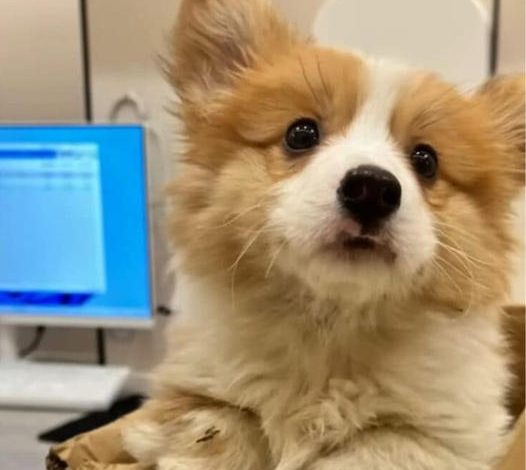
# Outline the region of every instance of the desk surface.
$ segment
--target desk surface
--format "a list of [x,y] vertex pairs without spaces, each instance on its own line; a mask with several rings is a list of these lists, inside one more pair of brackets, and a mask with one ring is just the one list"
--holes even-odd
[[36,436],[43,431],[60,424],[77,416],[78,414],[73,413],[12,410],[0,409],[0,470],[40,470],[44,468],[45,460],[50,444],[38,442]]

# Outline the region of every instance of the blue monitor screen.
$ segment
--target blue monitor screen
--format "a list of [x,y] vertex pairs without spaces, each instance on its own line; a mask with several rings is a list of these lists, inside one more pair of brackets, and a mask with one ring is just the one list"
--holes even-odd
[[124,320],[149,320],[151,313],[147,202],[144,145],[144,129],[139,126],[72,126],[0,126],[0,315],[47,316],[90,319],[103,325],[105,319]]

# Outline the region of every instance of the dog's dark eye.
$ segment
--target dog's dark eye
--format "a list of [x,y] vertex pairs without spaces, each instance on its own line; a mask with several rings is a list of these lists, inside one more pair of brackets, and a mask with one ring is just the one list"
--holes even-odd
[[426,144],[418,144],[413,150],[411,154],[411,161],[414,168],[417,173],[424,178],[431,179],[435,177],[438,169],[438,159],[436,151],[430,146]]
[[318,125],[314,120],[307,118],[303,118],[293,123],[288,129],[284,141],[284,146],[287,151],[291,153],[301,153],[310,150],[318,145],[320,140],[320,135]]

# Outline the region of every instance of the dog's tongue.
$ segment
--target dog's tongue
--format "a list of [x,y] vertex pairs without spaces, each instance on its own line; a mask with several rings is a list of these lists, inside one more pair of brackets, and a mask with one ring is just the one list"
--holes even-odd
[[351,219],[346,219],[341,222],[341,223],[340,227],[342,232],[352,237],[359,237],[361,233],[362,228],[360,224],[355,221]]

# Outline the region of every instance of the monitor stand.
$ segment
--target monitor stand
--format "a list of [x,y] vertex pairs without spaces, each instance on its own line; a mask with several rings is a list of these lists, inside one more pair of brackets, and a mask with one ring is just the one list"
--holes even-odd
[[12,361],[18,360],[18,355],[17,334],[16,327],[11,325],[5,325],[0,323],[0,362],[2,363]]
[[63,363],[39,362],[21,359],[18,355],[17,334],[16,326],[5,324],[0,321],[0,387],[0,407],[8,407],[42,409],[75,410],[105,410],[111,405],[122,390],[130,374],[130,369],[126,367]]

